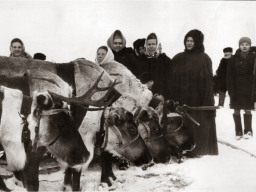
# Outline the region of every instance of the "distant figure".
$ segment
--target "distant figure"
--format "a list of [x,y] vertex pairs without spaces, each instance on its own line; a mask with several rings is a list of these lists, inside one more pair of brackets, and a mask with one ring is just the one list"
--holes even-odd
[[11,41],[10,46],[10,53],[11,51],[10,57],[18,57],[25,58],[29,59],[32,58],[31,55],[26,52],[25,51],[25,47],[23,42],[18,38],[15,38]]
[[135,67],[131,60],[132,58],[133,51],[131,47],[127,48],[126,45],[126,40],[121,31],[120,30],[116,30],[110,37],[107,42],[108,47],[111,49],[114,55],[114,60],[122,64],[128,68],[133,74],[135,70]]
[[34,55],[34,59],[42,60],[46,60],[46,55],[45,55],[42,53],[35,53]]
[[114,56],[111,50],[107,50],[109,49],[105,46],[102,46],[98,48],[96,54],[95,62],[100,65],[111,62],[115,61],[114,60]]
[[226,79],[227,65],[229,60],[232,56],[233,50],[231,47],[227,47],[223,49],[224,56],[225,57],[221,59],[219,66],[216,72],[217,78],[217,89],[219,93],[219,106],[224,106],[225,97],[227,89],[226,83]]
[[[213,84],[212,63],[211,59],[204,51],[204,35],[200,30],[195,29],[190,31],[186,34],[184,39],[185,51],[177,54],[172,60],[171,69],[167,79],[169,80],[168,87],[168,98],[178,101],[181,106],[185,104],[196,108],[202,106],[214,106]],[[192,152],[197,155],[218,155],[218,150],[216,130],[215,117],[216,112],[212,110],[192,110],[188,113],[200,124],[199,126],[189,120],[185,120],[185,124],[190,134],[193,138],[196,144],[195,148]]]
[[227,68],[227,88],[230,98],[230,108],[234,109],[234,113],[233,116],[235,124],[236,139],[239,140],[243,137],[243,133],[241,119],[240,110],[245,110],[244,119],[244,138],[251,138],[253,134],[252,129],[252,116],[251,112],[254,108],[253,97],[252,99],[253,89],[253,80],[254,76],[253,72],[255,63],[255,54],[250,51],[251,45],[251,39],[247,37],[242,37],[239,41],[239,49],[229,60]]

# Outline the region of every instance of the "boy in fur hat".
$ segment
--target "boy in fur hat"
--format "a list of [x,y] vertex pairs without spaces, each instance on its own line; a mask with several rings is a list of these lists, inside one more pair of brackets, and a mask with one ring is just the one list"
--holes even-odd
[[[250,51],[251,46],[251,42],[250,38],[246,37],[242,37],[239,41],[239,50],[237,50],[235,55],[231,57],[228,63],[227,70],[227,88],[230,98],[230,108],[234,109],[234,113],[233,116],[235,124],[236,139],[239,140],[243,137],[247,139],[252,137],[253,134],[252,129],[252,115],[250,111],[254,109],[254,105],[252,96],[253,90],[254,76],[253,72],[255,64],[255,54]],[[243,134],[241,119],[240,110],[245,110],[244,117],[244,132]]]
[[232,56],[233,49],[231,47],[227,47],[223,49],[224,56],[221,60],[218,68],[216,72],[217,78],[217,89],[219,93],[219,106],[224,106],[225,96],[227,90],[226,85],[226,74],[228,61]]

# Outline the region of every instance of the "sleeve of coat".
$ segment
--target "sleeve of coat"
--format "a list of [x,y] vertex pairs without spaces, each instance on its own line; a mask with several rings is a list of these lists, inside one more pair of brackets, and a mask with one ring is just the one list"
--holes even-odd
[[168,96],[168,79],[170,74],[171,64],[171,60],[170,58],[166,56],[166,62],[164,63],[164,67],[162,81],[162,94],[164,97],[165,98],[169,97]]
[[253,93],[252,94],[253,102],[256,102],[256,58],[255,56],[254,64],[253,79]]
[[212,62],[210,58],[206,53],[205,56],[205,60],[204,58],[205,63],[203,63],[203,65],[200,69],[199,73],[198,82],[199,93],[201,106],[210,106],[214,105],[213,85],[213,77],[212,66]]
[[234,58],[230,58],[228,62],[226,76],[227,89],[230,96],[231,98],[234,92],[233,85],[233,74],[234,76],[232,67],[233,59]]

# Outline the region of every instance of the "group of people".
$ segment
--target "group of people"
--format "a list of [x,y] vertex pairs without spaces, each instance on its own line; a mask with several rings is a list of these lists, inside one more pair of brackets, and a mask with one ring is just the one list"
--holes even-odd
[[[169,99],[177,102],[181,105],[186,105],[194,107],[207,106],[206,110],[194,110],[190,112],[191,116],[196,119],[200,125],[199,126],[189,120],[185,120],[186,127],[196,143],[196,147],[193,152],[197,155],[217,155],[218,151],[215,118],[216,114],[215,110],[211,110],[210,107],[214,106],[214,90],[213,81],[212,62],[209,56],[205,53],[204,42],[204,34],[200,31],[196,29],[190,31],[185,35],[184,42],[184,51],[175,55],[171,60],[166,54],[162,52],[162,48],[157,36],[155,33],[150,33],[147,38],[137,39],[133,44],[134,48],[126,47],[126,39],[120,30],[114,31],[107,41],[107,46],[102,46],[97,49],[95,63],[101,65],[111,62],[117,62],[122,64],[128,68],[138,79],[150,89],[155,97],[159,95],[163,96],[166,100]],[[241,122],[240,111],[245,110],[244,121],[245,126],[244,133],[244,138],[251,138],[253,134],[251,125],[252,117],[251,110],[254,109],[254,103],[256,99],[255,78],[254,71],[255,59],[255,55],[251,50],[251,42],[249,38],[245,37],[239,40],[239,48],[232,57],[232,48],[228,48],[224,49],[225,56],[222,60],[219,68],[217,71],[218,82],[225,82],[223,87],[219,87],[220,98],[224,101],[226,91],[228,91],[230,98],[230,107],[234,109],[235,130],[237,139],[242,138],[243,134]],[[32,58],[25,50],[24,43],[18,38],[12,40],[10,48],[11,52],[11,57],[19,57]],[[45,61],[45,55],[39,53],[40,57]],[[34,57],[36,60],[36,53]]]
[[[253,134],[252,127],[252,117],[251,110],[255,109],[254,102],[255,104],[256,98],[255,93],[256,89],[255,84],[255,75],[256,65],[255,58],[256,47],[251,47],[251,39],[247,37],[242,37],[239,41],[239,50],[238,48],[233,56],[233,48],[229,47],[223,49],[224,57],[221,61],[219,66],[216,72],[216,90],[219,94],[219,106],[223,106],[224,104],[226,92],[228,92],[230,99],[230,108],[234,109],[233,120],[234,118],[235,127],[236,139],[239,140],[243,138],[247,139],[252,138]],[[240,111],[244,109],[244,131],[243,129]]]

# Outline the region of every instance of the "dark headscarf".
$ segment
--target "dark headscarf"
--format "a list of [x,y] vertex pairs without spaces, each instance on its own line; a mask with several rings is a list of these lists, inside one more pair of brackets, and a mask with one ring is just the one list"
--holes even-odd
[[[200,31],[196,29],[189,31],[186,35],[184,39],[185,51],[185,52],[190,53],[203,53],[205,49],[204,48],[203,41],[204,43],[204,34]],[[186,41],[188,37],[192,37],[194,41],[194,48],[193,46],[192,50],[187,50],[186,45]]]

